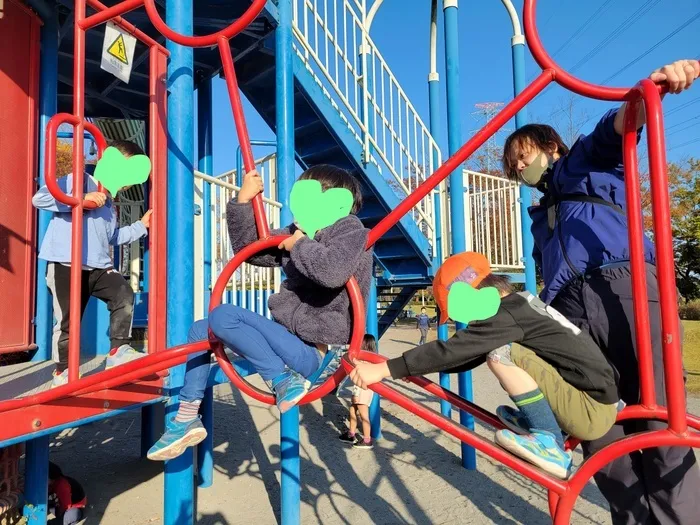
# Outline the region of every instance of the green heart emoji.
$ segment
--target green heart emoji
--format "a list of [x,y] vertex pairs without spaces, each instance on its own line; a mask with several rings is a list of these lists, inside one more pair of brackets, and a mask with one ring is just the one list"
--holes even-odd
[[487,319],[495,315],[500,305],[500,294],[496,288],[490,287],[477,290],[467,283],[461,282],[455,282],[449,289],[447,301],[447,308],[449,317],[455,321],[467,324],[473,321],[478,321]]
[[293,185],[290,195],[290,207],[296,223],[305,232],[307,236],[313,239],[316,232],[333,224],[339,220],[349,215],[353,205],[353,197],[351,192],[344,188],[331,188],[324,192],[319,181],[315,180],[299,180]]
[[151,171],[151,160],[145,155],[136,155],[126,158],[116,147],[108,147],[104,152],[95,169],[94,178],[114,196],[123,188],[137,184],[142,184],[147,180]]

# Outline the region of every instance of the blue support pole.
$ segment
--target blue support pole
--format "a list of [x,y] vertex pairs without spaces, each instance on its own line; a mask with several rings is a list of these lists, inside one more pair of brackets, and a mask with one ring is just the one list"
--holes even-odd
[[[194,282],[193,246],[194,240],[194,116],[193,49],[167,41],[167,48],[170,53],[168,68],[168,200],[178,205],[168,207],[167,264],[167,346],[172,347],[186,342],[189,328],[193,322],[194,304],[193,298]],[[165,462],[164,502],[164,525],[178,525],[193,524],[195,515],[194,500],[193,451],[190,447],[179,458]],[[193,30],[193,0],[166,0],[166,23],[175,31],[191,35]],[[185,366],[181,365],[170,369],[169,384],[170,388],[182,386],[184,380]],[[166,408],[166,420],[175,416],[178,404],[176,398],[171,398]]]
[[[377,341],[377,349],[379,349],[378,316],[377,306],[378,300],[376,275],[373,267],[369,295],[367,304],[366,325],[366,333],[373,335]],[[372,439],[382,439],[381,426],[381,398],[379,394],[375,392],[369,408],[369,413],[371,428],[371,435]]]
[[[279,22],[276,32],[275,48],[276,58],[276,120],[278,172],[277,200],[282,203],[281,222],[284,226],[294,221],[289,206],[289,196],[295,177],[294,134],[294,90],[292,60],[292,17],[293,11],[292,0],[279,0],[278,5]],[[299,408],[295,407],[281,415],[280,422],[281,472],[281,525],[300,525],[300,497],[301,493],[299,443]]]
[[[212,83],[211,78],[201,81],[197,89],[198,143],[198,170],[209,175],[213,174],[213,162],[212,151],[213,147],[212,124],[213,120],[212,107]],[[202,422],[207,432],[207,436],[197,449],[197,462],[198,486],[203,488],[210,487],[213,482],[214,463],[213,456],[213,388],[206,388],[200,408]],[[203,198],[202,210],[203,240],[203,280],[202,285],[203,301],[205,316],[209,309],[209,305],[211,294],[212,268],[212,240],[211,183],[204,181],[202,186]]]
[[[524,184],[520,184],[519,192],[523,254],[523,262],[525,266],[525,289],[536,295],[536,276],[534,259],[532,255],[534,247],[534,239],[531,231],[532,221],[528,212],[531,201],[531,189]],[[512,57],[514,96],[518,95],[526,87],[525,68],[525,39],[523,35],[517,35],[512,37]],[[515,115],[515,122],[516,130],[527,123],[527,111],[525,107]]]
[[[436,138],[440,130],[439,109],[439,74],[435,71],[430,71],[428,82],[429,92],[429,106],[430,128],[431,135]],[[444,256],[442,248],[442,221],[447,219],[447,217],[442,218],[441,200],[439,192],[435,194],[434,199],[436,242],[434,264],[435,270],[441,263]],[[451,389],[451,379],[450,374],[440,372],[439,375],[439,381],[441,386],[447,389]],[[450,403],[444,400],[440,400],[441,412],[443,416],[451,418],[452,411]],[[438,338],[445,342],[449,337],[447,325],[438,325]],[[438,157],[436,152],[433,159],[433,164],[435,170],[438,166]],[[434,44],[431,39],[431,46]]]
[[[461,125],[461,115],[459,99],[461,95],[459,85],[458,0],[444,0],[444,12],[447,102],[448,136],[449,156],[455,154],[462,144]],[[449,178],[450,188],[450,198],[452,246],[453,253],[466,252],[464,189],[462,167],[451,173]],[[458,373],[459,395],[473,402],[473,394],[471,372]],[[468,469],[476,469],[476,454],[474,448],[462,443],[461,448],[463,466]],[[464,411],[460,411],[460,423],[470,430],[474,430],[474,417]],[[467,326],[457,322],[457,330],[463,329]]]
[[[41,30],[40,85],[40,91],[39,110],[40,114],[39,129],[39,175],[38,182],[39,186],[45,185],[45,172],[46,130],[49,120],[57,111],[58,51],[58,21],[55,7],[36,0],[32,0],[28,3],[42,16],[43,25]],[[52,300],[45,280],[47,265],[46,261],[37,258],[36,290],[35,342],[38,348],[32,357],[32,361],[45,361],[52,358],[52,347],[53,317]],[[52,217],[52,212],[38,210],[37,253]]]
[[47,521],[49,449],[49,443],[50,437],[47,435],[27,441],[26,446],[25,475],[24,504],[23,515],[27,520],[27,525],[44,525]]

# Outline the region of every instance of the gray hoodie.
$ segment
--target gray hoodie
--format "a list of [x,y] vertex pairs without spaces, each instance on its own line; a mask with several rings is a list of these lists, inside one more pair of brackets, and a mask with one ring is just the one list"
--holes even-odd
[[[281,267],[287,278],[281,283],[280,292],[269,297],[268,304],[273,318],[304,341],[311,344],[349,344],[351,332],[351,320],[350,301],[344,286],[353,275],[360,286],[365,304],[368,298],[373,264],[372,250],[364,250],[369,232],[355,215],[350,215],[317,232],[313,240],[307,237],[301,238],[289,252],[275,248],[258,253],[247,261],[251,264],[264,267]],[[252,207],[250,203],[241,204],[231,200],[227,207],[227,220],[232,249],[237,252],[258,239]],[[291,235],[297,228],[293,224],[285,228],[271,231],[271,235]]]

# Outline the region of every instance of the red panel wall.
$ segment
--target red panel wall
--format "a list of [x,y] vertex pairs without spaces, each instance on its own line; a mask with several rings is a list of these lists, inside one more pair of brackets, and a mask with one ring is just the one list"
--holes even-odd
[[0,20],[0,353],[28,349],[33,343],[34,333],[31,321],[34,315],[35,261],[35,213],[31,205],[31,197],[35,190],[37,131],[36,127],[38,94],[40,22],[36,16],[25,8],[18,0],[4,0],[4,16]]

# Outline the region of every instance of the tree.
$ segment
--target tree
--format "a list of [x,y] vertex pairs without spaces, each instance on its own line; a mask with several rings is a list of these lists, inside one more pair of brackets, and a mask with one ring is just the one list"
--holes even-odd
[[581,97],[573,93],[569,93],[566,97],[560,98],[554,109],[547,120],[558,132],[565,143],[570,147],[580,136],[585,125],[592,120],[593,117],[589,111],[581,109],[579,105]]
[[[692,158],[681,162],[668,164],[668,186],[677,281],[679,292],[686,302],[700,298],[700,161]],[[642,210],[645,232],[653,238],[652,205],[649,172],[642,172],[640,176]]]
[[72,146],[69,142],[58,140],[56,150],[56,176],[59,178],[66,176],[72,172],[73,159],[72,150]]

